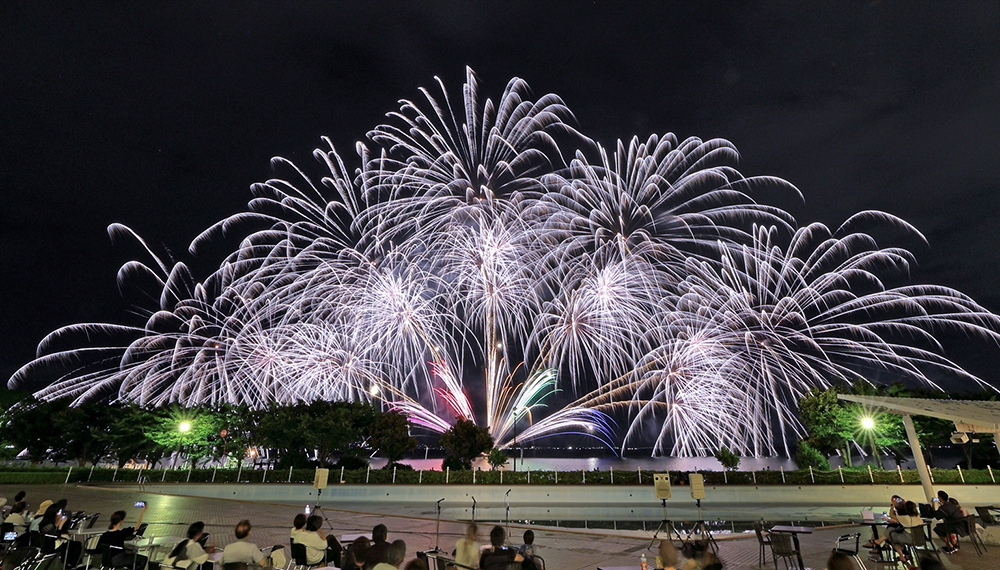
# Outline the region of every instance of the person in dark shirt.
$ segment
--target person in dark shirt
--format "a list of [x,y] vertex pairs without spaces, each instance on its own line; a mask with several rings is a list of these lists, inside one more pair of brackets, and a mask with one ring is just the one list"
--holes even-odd
[[387,527],[383,524],[377,524],[372,531],[372,543],[369,548],[366,555],[364,569],[369,570],[376,565],[387,561],[387,557],[388,549],[390,545],[387,541]]
[[146,507],[142,507],[135,526],[123,527],[124,521],[127,514],[125,511],[117,511],[112,514],[107,531],[102,534],[98,542],[98,549],[110,548],[112,567],[127,567],[136,570],[144,570],[149,559],[145,556],[139,555],[132,549],[127,549],[125,543],[137,537],[135,531],[141,524]]
[[53,537],[51,543],[51,552],[66,553],[67,564],[75,565],[79,562],[83,548],[82,543],[75,541],[70,541],[67,533],[62,530],[66,524],[68,517],[58,503],[48,506],[41,518],[37,530],[46,537]]
[[944,541],[945,545],[942,550],[947,553],[955,552],[959,547],[957,535],[966,529],[965,517],[957,501],[953,502],[945,491],[940,490],[933,502],[936,508],[933,518],[944,521],[934,527],[934,531]]
[[492,565],[502,564],[509,562],[524,562],[524,557],[515,550],[504,547],[506,536],[504,529],[500,526],[495,526],[490,533],[490,537],[491,547],[483,551],[479,563],[480,569],[486,570]]

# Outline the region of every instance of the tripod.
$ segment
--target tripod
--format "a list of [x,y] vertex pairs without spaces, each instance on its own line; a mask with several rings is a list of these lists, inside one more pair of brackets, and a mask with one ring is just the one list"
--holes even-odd
[[691,539],[691,537],[701,535],[705,537],[705,541],[710,545],[714,553],[718,554],[718,548],[717,544],[709,530],[702,514],[701,499],[696,499],[696,502],[698,510],[698,520],[687,534],[686,541]]
[[671,521],[667,517],[666,500],[665,498],[660,500],[663,512],[663,517],[648,546],[647,545],[647,550],[651,548],[656,541],[660,532],[666,529],[666,539],[671,540],[674,535],[682,544],[684,540]]

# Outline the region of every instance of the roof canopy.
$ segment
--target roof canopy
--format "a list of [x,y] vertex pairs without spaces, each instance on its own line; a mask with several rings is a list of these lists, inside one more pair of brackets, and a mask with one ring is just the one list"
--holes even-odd
[[978,401],[887,397],[851,395],[841,394],[837,397],[842,400],[856,402],[872,408],[879,408],[892,413],[927,416],[948,420],[976,432],[987,433],[1000,433],[1000,402],[992,401]]

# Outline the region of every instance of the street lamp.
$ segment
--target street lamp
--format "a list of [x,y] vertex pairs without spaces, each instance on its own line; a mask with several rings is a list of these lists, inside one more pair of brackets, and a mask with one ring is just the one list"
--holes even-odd
[[873,418],[869,416],[866,416],[861,419],[861,425],[868,433],[871,443],[873,456],[881,470],[883,467],[876,443],[874,431],[875,427],[875,422]]
[[175,469],[179,458],[180,453],[185,433],[186,435],[191,429],[191,422],[186,420],[182,420],[178,425],[178,430],[182,435],[182,437],[178,439],[178,444],[175,452],[174,467]]

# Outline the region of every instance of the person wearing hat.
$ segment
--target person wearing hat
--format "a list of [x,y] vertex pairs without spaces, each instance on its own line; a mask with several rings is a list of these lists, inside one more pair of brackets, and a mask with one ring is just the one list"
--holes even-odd
[[53,503],[53,501],[47,499],[41,502],[31,521],[28,526],[28,530],[31,532],[38,532],[44,514]]

